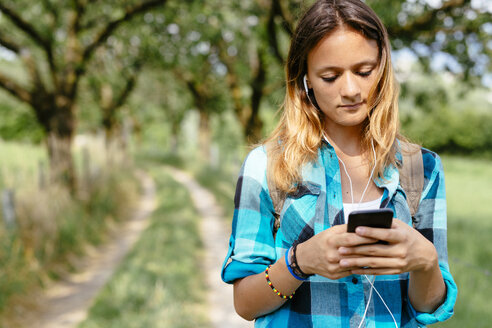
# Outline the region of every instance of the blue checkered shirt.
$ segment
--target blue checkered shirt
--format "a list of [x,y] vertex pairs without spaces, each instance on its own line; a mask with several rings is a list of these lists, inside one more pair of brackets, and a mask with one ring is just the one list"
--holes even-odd
[[[268,265],[275,263],[297,239],[301,242],[330,227],[344,223],[340,170],[336,154],[332,146],[324,142],[319,150],[317,162],[304,165],[302,172],[303,181],[295,194],[287,195],[281,215],[281,226],[275,238],[273,237],[274,209],[266,178],[267,159],[264,147],[255,148],[247,157],[242,167],[237,184],[234,215],[228,253],[222,271],[222,280],[232,284],[236,279],[263,272]],[[425,181],[418,211],[413,222],[418,230],[435,245],[439,258],[439,264],[447,289],[446,301],[434,313],[420,313],[413,308],[408,297],[409,274],[375,276],[374,284],[392,313],[399,327],[420,327],[447,319],[452,316],[457,294],[457,287],[450,273],[447,261],[447,236],[444,176],[440,159],[435,153],[422,149]],[[364,277],[355,274],[335,281],[315,274],[299,287],[294,297],[277,310],[255,320],[255,327],[358,327],[363,317],[370,291],[370,285]],[[391,165],[385,171],[384,179],[375,180],[376,184],[384,190],[381,206],[393,209],[396,217],[412,226],[412,221],[405,194],[399,183],[399,171]],[[391,315],[377,295],[373,293],[363,327],[396,327]]]

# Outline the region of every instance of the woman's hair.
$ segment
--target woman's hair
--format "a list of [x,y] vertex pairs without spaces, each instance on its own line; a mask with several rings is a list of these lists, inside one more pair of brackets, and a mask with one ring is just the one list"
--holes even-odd
[[286,66],[286,96],[282,107],[283,111],[278,125],[266,142],[269,159],[269,176],[278,189],[286,192],[293,191],[297,183],[301,182],[301,168],[305,163],[317,160],[317,154],[322,141],[324,126],[324,114],[313,105],[304,91],[303,78],[307,71],[307,58],[310,51],[325,37],[341,26],[349,27],[369,39],[376,41],[379,49],[379,62],[376,82],[368,96],[368,118],[363,122],[362,149],[369,150],[373,139],[376,155],[375,159],[371,151],[366,151],[369,161],[374,164],[378,176],[382,177],[385,167],[391,163],[395,164],[396,139],[399,130],[398,111],[398,86],[394,77],[390,56],[390,45],[385,27],[374,11],[360,0],[318,0],[302,17],[292,38]]

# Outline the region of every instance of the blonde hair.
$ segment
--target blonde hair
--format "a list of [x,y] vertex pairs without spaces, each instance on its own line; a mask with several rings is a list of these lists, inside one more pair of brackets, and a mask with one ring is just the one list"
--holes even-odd
[[269,159],[269,177],[280,191],[293,192],[301,179],[301,169],[305,164],[316,160],[322,141],[324,126],[324,116],[311,102],[303,88],[303,77],[307,71],[307,55],[318,43],[323,38],[341,26],[346,26],[360,33],[365,37],[377,41],[379,50],[379,62],[376,82],[369,94],[368,105],[369,110],[361,138],[362,150],[369,150],[373,141],[376,157],[371,152],[367,152],[369,162],[374,165],[377,176],[382,177],[387,166],[391,164],[395,165],[396,139],[399,135],[398,100],[399,88],[394,76],[390,55],[390,47],[386,29],[376,14],[369,7],[359,0],[319,0],[302,16],[292,39],[286,67],[286,94],[279,123],[266,142]]

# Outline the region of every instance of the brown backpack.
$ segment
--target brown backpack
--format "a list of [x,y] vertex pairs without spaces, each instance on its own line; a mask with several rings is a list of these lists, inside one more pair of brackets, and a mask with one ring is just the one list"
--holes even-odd
[[[423,160],[420,146],[418,145],[406,142],[400,142],[400,146],[402,155],[402,162],[399,168],[400,176],[400,183],[407,196],[407,201],[413,222],[415,223],[414,217],[418,210],[420,198],[422,193],[424,182],[424,177]],[[275,212],[274,235],[275,236],[280,226],[280,214],[286,198],[286,193],[279,190],[269,178],[270,159],[267,159],[267,182]]]

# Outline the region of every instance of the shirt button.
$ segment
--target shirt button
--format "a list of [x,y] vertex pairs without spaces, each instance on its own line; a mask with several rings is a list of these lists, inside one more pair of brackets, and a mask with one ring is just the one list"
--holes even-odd
[[355,276],[354,278],[353,276],[352,281],[353,284],[357,284],[358,282],[358,280]]

